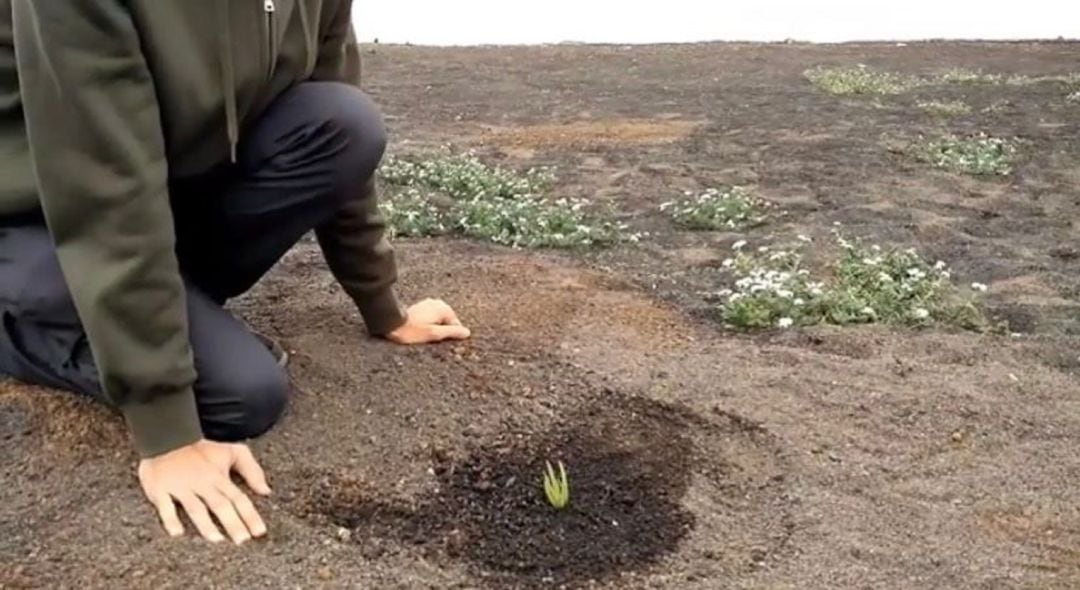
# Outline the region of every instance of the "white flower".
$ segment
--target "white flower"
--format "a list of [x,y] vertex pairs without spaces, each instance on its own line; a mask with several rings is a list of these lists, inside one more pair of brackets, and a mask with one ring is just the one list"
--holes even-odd
[[801,234],[797,236],[797,239],[803,242],[808,243],[812,242],[811,238],[805,235]]
[[762,246],[758,248],[758,252],[763,253],[770,251],[768,246]]
[[725,268],[729,268],[733,267],[735,263],[734,259],[728,258],[723,261],[722,266]]
[[800,298],[796,298],[793,302],[795,306],[803,306],[805,303],[804,299]]
[[730,289],[724,289],[720,291],[719,290],[718,295],[722,297],[730,297],[733,295],[733,291]]
[[742,249],[746,247],[748,241],[744,240],[739,240],[732,245],[732,249],[736,251],[742,250]]
[[913,316],[917,319],[921,320],[929,318],[930,313],[927,309],[923,308],[917,308],[913,310]]
[[984,293],[988,291],[988,286],[981,283],[976,282],[971,284],[971,288],[976,291]]
[[946,263],[943,261],[937,261],[935,265],[934,264],[934,269],[939,271],[947,269],[946,268]]
[[872,307],[866,306],[868,307],[864,307],[861,311],[862,314],[868,316],[875,316],[877,315],[875,311]]
[[794,319],[786,317],[782,318],[778,321],[778,327],[783,329],[790,328],[794,323]]
[[780,297],[784,299],[791,299],[794,295],[791,291],[784,289],[776,289],[776,294]]
[[893,282],[893,278],[887,272],[881,271],[878,276],[878,280],[885,283],[889,283]]

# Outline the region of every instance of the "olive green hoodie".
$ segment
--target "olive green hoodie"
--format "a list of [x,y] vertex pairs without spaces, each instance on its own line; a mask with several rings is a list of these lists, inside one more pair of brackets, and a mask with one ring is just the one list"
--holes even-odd
[[[240,135],[281,92],[303,80],[358,81],[359,59],[351,25],[351,0],[0,0],[0,216],[42,209],[57,249],[59,259],[97,363],[106,395],[123,411],[141,455],[158,455],[201,438],[192,386],[196,377],[188,341],[184,290],[178,268],[167,180],[198,174],[229,160]],[[317,233],[330,268],[356,304],[372,333],[386,333],[403,323],[403,312],[391,289],[396,277],[393,254],[383,236],[384,223],[373,203],[358,199]]]

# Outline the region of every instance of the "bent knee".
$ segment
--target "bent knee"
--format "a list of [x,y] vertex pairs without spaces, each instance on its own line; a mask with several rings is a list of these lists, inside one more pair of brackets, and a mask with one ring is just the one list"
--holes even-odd
[[200,415],[205,435],[212,440],[227,441],[238,441],[257,437],[265,433],[280,419],[287,405],[290,389],[289,381],[285,371],[276,365],[272,365],[232,375],[213,384],[213,390],[198,392]]
[[370,97],[358,88],[347,84],[334,82],[304,84],[297,90],[305,93],[303,100],[310,104],[309,116],[319,118],[321,123],[345,140],[347,146],[340,154],[342,161],[340,169],[354,179],[358,176],[365,180],[374,173],[384,155],[388,141],[387,132],[378,107]]

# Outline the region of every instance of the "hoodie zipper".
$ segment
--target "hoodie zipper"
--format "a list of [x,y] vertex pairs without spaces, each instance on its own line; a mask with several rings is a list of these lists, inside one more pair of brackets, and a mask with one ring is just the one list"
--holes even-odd
[[277,40],[275,30],[275,23],[276,5],[275,0],[264,0],[264,5],[265,21],[267,33],[267,44],[268,54],[266,74],[268,82],[272,79],[277,57]]

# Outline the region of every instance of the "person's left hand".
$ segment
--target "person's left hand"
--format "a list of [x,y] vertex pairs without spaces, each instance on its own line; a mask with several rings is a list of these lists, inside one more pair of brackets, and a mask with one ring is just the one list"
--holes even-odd
[[443,301],[435,299],[426,299],[408,308],[406,321],[402,326],[384,336],[393,343],[408,345],[434,343],[449,340],[461,340],[468,339],[471,334],[470,330],[462,325],[453,309]]

